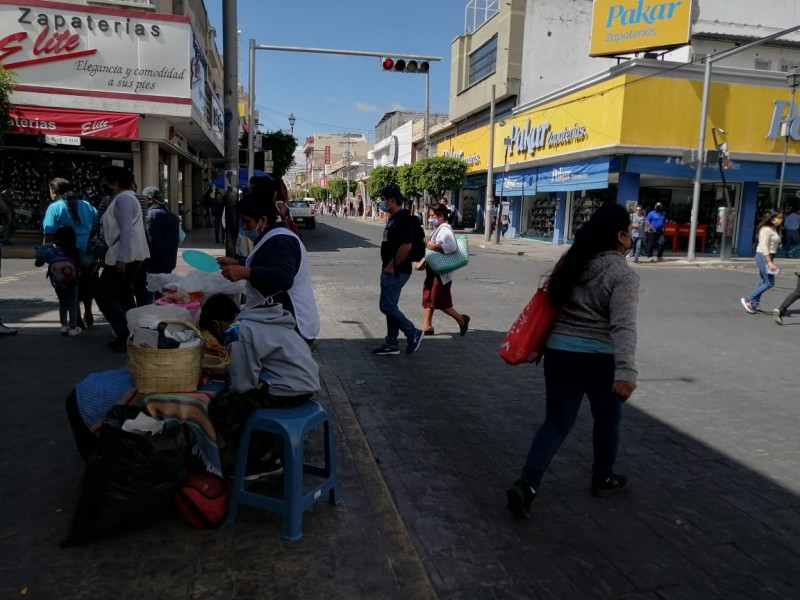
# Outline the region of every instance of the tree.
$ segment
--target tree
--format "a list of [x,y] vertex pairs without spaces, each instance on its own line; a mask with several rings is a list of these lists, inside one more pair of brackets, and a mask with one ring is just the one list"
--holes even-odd
[[308,191],[308,195],[318,201],[322,201],[327,199],[328,194],[328,190],[326,188],[318,186],[311,186]]
[[15,86],[12,72],[6,70],[0,64],[0,141],[9,128],[10,114],[14,107],[10,100],[10,95]]
[[416,167],[417,163],[405,165],[396,168],[397,181],[403,195],[410,198],[419,198],[422,194],[423,187],[420,178],[420,170]]
[[[272,151],[273,167],[271,173],[275,178],[282,178],[295,163],[294,155],[297,145],[297,141],[295,137],[282,131],[273,131],[260,134],[262,137],[262,151]],[[247,154],[248,136],[244,132],[240,138],[240,160],[245,166],[247,163]],[[255,169],[263,165],[260,160],[259,151],[255,150]]]
[[[346,196],[345,190],[347,181],[344,179],[333,179],[328,181],[328,189],[332,198],[338,201],[344,200]],[[358,186],[356,181],[350,181],[349,189],[350,193],[355,194]]]
[[367,188],[370,197],[374,198],[378,197],[382,188],[389,185],[399,185],[398,181],[397,168],[393,167],[382,166],[380,167],[376,167],[371,173]]
[[447,191],[460,189],[463,185],[465,180],[467,167],[466,163],[460,159],[445,157],[434,157],[420,160],[414,165],[417,170],[417,177],[421,189],[427,190],[433,201],[438,200]]

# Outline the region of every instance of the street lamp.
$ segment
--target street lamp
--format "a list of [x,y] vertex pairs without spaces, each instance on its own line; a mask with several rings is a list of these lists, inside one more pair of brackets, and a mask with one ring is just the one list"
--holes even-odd
[[797,117],[797,109],[794,101],[797,87],[800,85],[800,73],[796,68],[795,71],[787,75],[786,79],[791,91],[791,100],[787,120],[782,123],[781,128],[781,134],[784,138],[784,150],[781,167],[777,201],[777,207],[780,209],[782,202],[782,197],[788,151],[789,143],[789,138],[793,128],[794,121]]
[[293,130],[296,120],[296,119],[293,113],[290,113],[288,120],[290,125],[291,131],[291,135],[293,135]]

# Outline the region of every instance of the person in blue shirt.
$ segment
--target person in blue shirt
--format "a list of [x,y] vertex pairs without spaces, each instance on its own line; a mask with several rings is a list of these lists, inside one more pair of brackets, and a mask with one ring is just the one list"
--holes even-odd
[[646,228],[647,232],[647,236],[648,258],[652,259],[654,250],[658,251],[656,260],[659,262],[663,261],[663,255],[666,241],[664,234],[664,228],[666,221],[666,216],[661,203],[656,203],[654,209],[648,213],[645,219],[648,225]]

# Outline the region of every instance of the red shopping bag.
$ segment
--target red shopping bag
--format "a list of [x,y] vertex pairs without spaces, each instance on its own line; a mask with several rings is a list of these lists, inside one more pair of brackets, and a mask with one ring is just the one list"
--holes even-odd
[[502,342],[499,351],[500,355],[507,364],[514,366],[530,362],[538,363],[543,355],[547,341],[554,327],[558,311],[551,303],[546,285],[538,289],[509,330]]

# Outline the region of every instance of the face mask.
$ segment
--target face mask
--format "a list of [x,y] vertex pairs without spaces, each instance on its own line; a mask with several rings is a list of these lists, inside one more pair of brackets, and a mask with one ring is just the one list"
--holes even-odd
[[775,227],[779,227],[782,224],[783,220],[782,218],[777,218],[772,220]]
[[247,230],[241,227],[239,234],[249,239],[254,242],[257,240],[260,235],[257,229]]
[[379,209],[384,212],[389,212],[387,207],[384,201],[381,201],[379,204]]
[[428,219],[428,224],[430,227],[434,227],[438,225],[438,219],[436,218],[432,218]]

